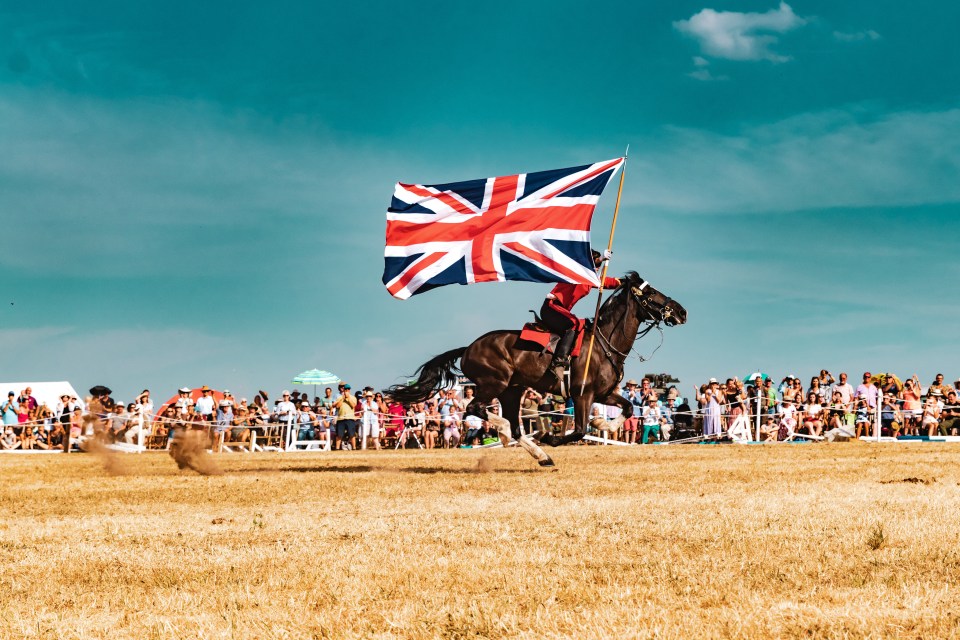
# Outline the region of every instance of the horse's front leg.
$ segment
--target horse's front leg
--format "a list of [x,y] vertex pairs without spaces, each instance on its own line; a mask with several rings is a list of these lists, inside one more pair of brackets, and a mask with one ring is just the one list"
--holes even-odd
[[600,403],[611,406],[619,406],[621,409],[621,415],[611,422],[601,418],[596,418],[590,424],[601,431],[617,432],[627,419],[632,416],[633,410],[632,404],[628,399],[617,393],[612,393],[598,400]]

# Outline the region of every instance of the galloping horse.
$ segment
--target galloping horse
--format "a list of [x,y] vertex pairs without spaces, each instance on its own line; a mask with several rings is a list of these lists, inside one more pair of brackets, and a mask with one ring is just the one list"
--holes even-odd
[[518,348],[519,331],[492,331],[478,338],[472,344],[440,354],[422,365],[416,372],[417,381],[409,385],[396,385],[384,391],[403,403],[422,402],[441,389],[453,385],[461,372],[476,384],[475,398],[466,409],[466,413],[483,417],[481,410],[495,398],[499,399],[505,420],[488,412],[485,417],[498,428],[501,440],[506,446],[512,434],[544,466],[553,466],[553,461],[534,443],[533,439],[554,446],[580,440],[584,436],[590,407],[595,400],[605,404],[621,406],[623,412],[619,423],[632,415],[632,404],[615,391],[623,375],[623,367],[636,339],[662,323],[668,326],[682,325],[686,320],[686,310],[678,303],[652,287],[635,272],[630,271],[622,278],[621,284],[602,306],[595,322],[596,339],[586,384],[583,377],[586,366],[586,349],[572,361],[569,393],[574,399],[574,433],[560,437],[544,433],[521,437],[519,417],[521,397],[527,386],[548,393],[561,393],[561,384],[549,369],[552,356],[544,351]]

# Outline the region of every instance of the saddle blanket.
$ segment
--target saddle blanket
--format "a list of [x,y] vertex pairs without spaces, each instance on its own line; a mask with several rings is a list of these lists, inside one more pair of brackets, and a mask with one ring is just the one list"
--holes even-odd
[[[559,336],[540,324],[533,322],[529,322],[524,325],[519,337],[521,342],[525,342],[540,346],[542,351],[552,354],[555,350],[559,341]],[[580,354],[583,339],[585,331],[582,328],[578,333],[571,354],[573,358]],[[517,346],[522,348],[522,344]]]

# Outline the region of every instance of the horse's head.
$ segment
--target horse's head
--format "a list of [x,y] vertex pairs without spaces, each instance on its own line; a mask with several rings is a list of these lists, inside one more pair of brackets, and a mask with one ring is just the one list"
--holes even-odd
[[662,322],[668,326],[675,326],[685,324],[687,317],[686,309],[674,300],[653,287],[635,272],[630,270],[621,280],[621,288],[626,289],[627,293],[638,305],[641,318],[656,323]]

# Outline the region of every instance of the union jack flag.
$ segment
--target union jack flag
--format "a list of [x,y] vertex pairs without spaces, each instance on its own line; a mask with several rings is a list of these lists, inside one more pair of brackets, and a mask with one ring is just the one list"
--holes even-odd
[[624,162],[623,157],[612,160],[570,168],[436,185],[397,184],[387,215],[384,284],[393,297],[404,299],[442,285],[515,280],[600,285],[591,257],[590,228],[593,213],[603,190]]

